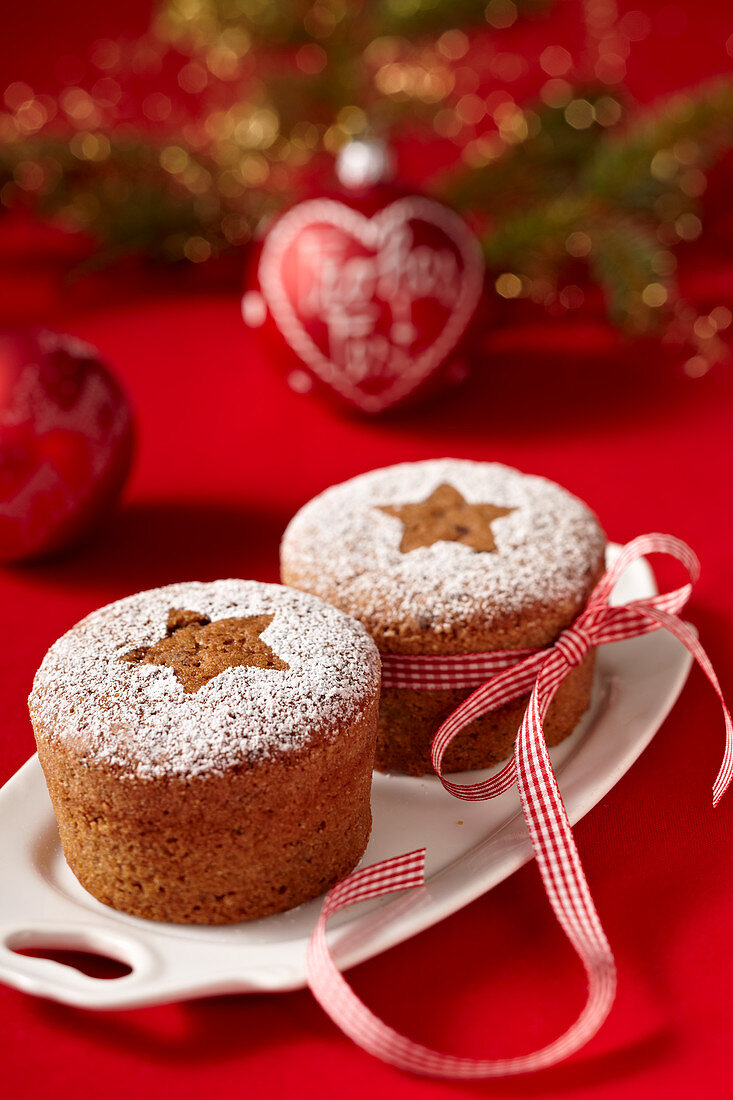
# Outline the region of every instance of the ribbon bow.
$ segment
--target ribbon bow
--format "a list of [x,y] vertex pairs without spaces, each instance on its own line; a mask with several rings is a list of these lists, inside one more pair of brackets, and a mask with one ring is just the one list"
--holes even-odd
[[[552,699],[569,671],[583,660],[592,647],[631,638],[666,628],[686,646],[706,675],[722,704],[726,735],[724,758],[713,788],[713,805],[717,805],[733,777],[733,723],[712,665],[692,629],[676,616],[685,604],[699,575],[699,562],[693,551],[683,541],[664,534],[647,534],[628,543],[594,589],[584,610],[549,648],[441,657],[389,657],[385,682],[391,686],[422,688],[467,686],[489,670],[496,673],[467,697],[439,728],[432,744],[432,764],[448,793],[470,802],[495,797],[517,783],[524,816],[546,893],[557,918],[585,968],[588,985],[587,1002],[575,1023],[557,1039],[535,1052],[508,1059],[478,1059],[451,1056],[417,1044],[383,1023],[358,999],[336,967],[327,945],[326,926],[329,916],[359,901],[424,884],[424,850],[408,853],[353,873],[329,892],[310,942],[307,957],[308,981],[313,994],[335,1023],[359,1045],[385,1061],[412,1072],[443,1078],[479,1079],[513,1075],[546,1068],[576,1051],[592,1037],[608,1015],[615,995],[616,971],[614,959],[591,897],[545,743],[543,723]],[[491,779],[467,785],[453,783],[442,776],[442,760],[449,745],[465,726],[482,715],[526,694],[530,694],[511,760]],[[608,603],[617,580],[634,560],[653,552],[669,554],[681,561],[691,579],[673,591],[615,606]]]

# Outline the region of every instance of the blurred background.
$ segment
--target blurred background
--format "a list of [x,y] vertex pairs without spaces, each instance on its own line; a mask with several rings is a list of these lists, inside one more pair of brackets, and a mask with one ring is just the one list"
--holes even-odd
[[[250,0],[172,0],[168,4],[131,3],[122,11],[102,12],[80,1],[63,14],[50,5],[13,13],[13,32],[4,38],[3,73],[7,80],[0,123],[0,199],[21,237],[24,257],[31,243],[17,226],[32,215],[77,239],[34,236],[33,247],[59,250],[59,265],[80,264],[75,274],[135,257],[209,267],[206,279],[237,280],[242,252],[269,215],[331,183],[334,157],[350,140],[368,138],[388,147],[397,185],[425,190],[457,209],[479,234],[496,298],[540,304],[553,316],[603,302],[612,320],[638,333],[667,328],[690,338],[707,362],[719,352],[709,331],[721,331],[720,320],[696,327],[678,299],[676,244],[699,239],[707,170],[723,156],[731,140],[730,24],[725,5],[644,4],[643,10],[608,0],[460,0],[382,0],[267,3]],[[29,315],[53,304],[49,271],[36,287],[29,277]],[[5,256],[13,261],[13,237],[5,228]],[[699,362],[688,365],[688,374],[704,370]]]

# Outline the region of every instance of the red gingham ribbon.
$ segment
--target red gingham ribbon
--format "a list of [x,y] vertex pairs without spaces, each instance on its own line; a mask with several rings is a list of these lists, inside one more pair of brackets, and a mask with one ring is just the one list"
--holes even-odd
[[[493,798],[517,783],[523,811],[544,887],[556,916],[585,967],[588,985],[587,1002],[576,1022],[555,1041],[529,1054],[506,1059],[477,1059],[447,1055],[417,1044],[380,1021],[359,999],[338,970],[327,946],[326,927],[329,916],[359,901],[424,885],[424,850],[415,851],[355,872],[329,892],[309,944],[307,959],[308,982],[315,997],[337,1025],[359,1045],[386,1062],[415,1073],[442,1078],[480,1079],[520,1074],[548,1067],[581,1048],[596,1032],[610,1011],[616,988],[615,961],[593,903],[549,757],[542,724],[557,689],[571,669],[579,664],[593,646],[623,640],[665,627],[687,647],[708,678],[720,700],[725,720],[726,740],[724,758],[713,788],[714,805],[721,799],[733,776],[733,723],[712,665],[693,631],[677,617],[699,574],[699,563],[693,551],[681,540],[662,534],[648,534],[630,541],[595,588],[585,609],[550,648],[450,658],[404,658],[404,683],[397,683],[394,658],[390,662],[389,686],[423,687],[465,686],[466,679],[450,678],[450,670],[465,667],[472,678],[483,656],[506,661],[513,652],[514,664],[504,664],[492,678],[474,691],[449,717],[437,732],[432,745],[432,763],[446,790],[465,801]],[[472,720],[529,692],[530,699],[520,727],[512,758],[494,778],[467,786],[444,780],[441,770],[444,753],[457,734]],[[620,575],[636,559],[652,552],[666,553],[680,560],[691,579],[679,589],[614,607],[607,602]]]
[[382,654],[382,688],[394,689],[433,690],[477,688],[495,674],[515,665],[521,660],[536,653],[535,649],[528,648],[468,654],[448,655],[414,655]]

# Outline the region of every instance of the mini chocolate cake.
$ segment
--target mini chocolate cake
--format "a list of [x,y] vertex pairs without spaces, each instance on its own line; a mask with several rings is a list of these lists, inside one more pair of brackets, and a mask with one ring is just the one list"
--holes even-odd
[[[282,581],[320,596],[364,623],[382,654],[454,654],[543,646],[553,642],[583,608],[604,567],[605,536],[592,512],[580,500],[550,481],[495,464],[445,459],[400,465],[368,473],[329,489],[305,505],[289,524],[281,546]],[[382,691],[376,767],[419,775],[430,769],[430,741],[443,720],[470,693],[466,690],[419,690],[386,688]],[[483,768],[510,756],[526,698],[493,711],[469,725],[450,747],[443,762],[448,771]],[[548,744],[555,744],[570,734],[589,704],[595,654],[591,653],[564,681],[550,709],[545,727]]]
[[318,598],[276,585],[228,580],[174,585],[138,594],[93,612],[53,645],[36,675],[29,704],[40,757],[56,816],[66,859],[81,884],[100,901],[131,914],[161,921],[219,924],[247,920],[289,909],[317,896],[353,869],[365,850],[371,826],[370,791],[374,755],[380,675],[378,652],[363,627]]

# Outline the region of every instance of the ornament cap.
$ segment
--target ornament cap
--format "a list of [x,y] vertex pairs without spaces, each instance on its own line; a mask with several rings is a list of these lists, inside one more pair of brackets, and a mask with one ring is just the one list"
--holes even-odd
[[391,149],[382,141],[375,139],[360,139],[349,142],[340,149],[336,161],[336,172],[338,180],[344,187],[357,189],[371,186],[391,179],[394,173],[394,159]]

